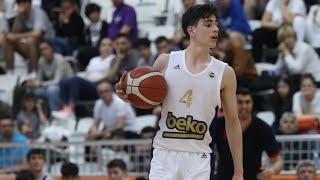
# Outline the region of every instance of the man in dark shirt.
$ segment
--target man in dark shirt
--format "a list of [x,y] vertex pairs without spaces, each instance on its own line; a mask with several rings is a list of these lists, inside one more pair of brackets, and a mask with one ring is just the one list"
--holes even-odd
[[[270,179],[272,175],[278,174],[281,170],[283,166],[281,158],[280,150],[277,144],[272,128],[263,121],[256,117],[252,115],[253,103],[252,97],[249,90],[245,89],[238,89],[237,93],[238,113],[239,118],[243,133],[243,156],[244,178],[245,180],[266,179]],[[231,153],[229,147],[226,133],[225,128],[225,119],[218,119],[216,123],[216,141],[217,145],[218,157],[217,180],[231,180],[233,175],[233,163]],[[273,168],[268,167],[264,167],[261,163],[262,151],[266,151],[269,158],[270,163],[273,164]]]

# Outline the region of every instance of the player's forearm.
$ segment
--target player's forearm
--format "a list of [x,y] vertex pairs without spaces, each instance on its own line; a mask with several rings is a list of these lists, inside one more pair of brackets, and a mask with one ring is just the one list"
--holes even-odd
[[276,175],[280,173],[283,168],[283,162],[281,157],[279,155],[279,157],[275,163],[274,164],[273,169],[272,167],[273,171],[273,174]]
[[239,121],[234,119],[232,123],[231,121],[233,120],[229,120],[227,121],[226,122],[226,131],[230,148],[232,155],[234,167],[234,173],[236,174],[243,173],[243,148],[242,137],[242,133]]

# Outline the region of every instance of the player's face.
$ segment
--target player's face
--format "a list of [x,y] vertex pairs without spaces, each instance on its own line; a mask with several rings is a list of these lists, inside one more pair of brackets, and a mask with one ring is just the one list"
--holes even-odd
[[110,180],[125,180],[126,176],[126,173],[119,168],[117,167],[113,168],[108,168],[108,175]]
[[310,166],[304,166],[306,167],[301,167],[298,173],[298,180],[316,180],[316,171],[314,167]]
[[251,116],[253,105],[253,101],[250,95],[246,95],[238,94],[237,97],[238,111],[238,115],[240,120],[246,120]]
[[28,162],[30,170],[38,172],[41,172],[44,166],[45,162],[44,158],[42,154],[33,154],[35,155],[31,155],[30,160]]
[[200,19],[196,27],[191,27],[191,33],[189,33],[191,38],[195,40],[197,43],[208,47],[209,48],[213,48],[215,47],[217,42],[219,29],[218,28],[218,21],[214,15],[209,18],[205,19]]

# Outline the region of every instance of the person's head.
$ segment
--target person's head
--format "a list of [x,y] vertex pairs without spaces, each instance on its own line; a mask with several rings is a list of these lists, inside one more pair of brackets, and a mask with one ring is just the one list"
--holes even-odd
[[94,3],[90,3],[86,6],[85,11],[85,15],[89,18],[91,22],[98,22],[100,18],[101,7],[98,5]]
[[108,176],[110,180],[125,180],[125,179],[127,176],[127,169],[126,165],[124,161],[120,159],[115,159],[111,161],[110,161],[107,166]]
[[14,122],[11,116],[11,115],[5,113],[1,113],[0,116],[0,136],[1,134],[4,138],[12,140],[11,139],[11,138],[14,132]]
[[317,176],[316,172],[316,168],[314,164],[310,162],[303,162],[299,164],[297,168],[297,179],[300,180],[316,180]]
[[80,178],[78,174],[79,174],[79,169],[77,165],[77,164],[70,162],[66,162],[62,164],[61,169],[62,180],[79,180]]
[[219,35],[216,47],[217,50],[225,52],[226,51],[228,46],[230,42],[230,39],[228,33],[224,30],[219,30]]
[[131,47],[131,43],[128,35],[126,34],[118,34],[116,39],[115,42],[115,47],[114,47],[116,51],[120,51],[120,52],[124,53],[128,52]]
[[152,55],[150,47],[150,43],[151,43],[149,39],[145,38],[141,38],[143,39],[138,39],[136,45],[142,57],[146,59],[150,57]]
[[98,85],[97,89],[100,99],[102,99],[104,103],[109,105],[112,102],[113,98],[113,90],[112,85],[108,82],[102,82]]
[[32,93],[27,93],[26,95],[25,93],[23,100],[24,100],[23,103],[23,107],[25,111],[30,112],[34,110],[36,106],[36,102],[37,100],[36,96]]
[[45,150],[43,149],[37,148],[33,148],[35,149],[31,149],[27,154],[27,160],[29,168],[29,170],[35,173],[39,173],[42,172],[43,169],[46,162],[45,155]]
[[181,0],[184,7],[184,9],[188,9],[193,6],[195,5],[196,1],[194,0]]
[[298,122],[294,114],[290,112],[286,112],[284,113],[283,113],[280,119],[279,128],[280,131],[284,134],[295,134],[298,130]]
[[41,55],[44,59],[49,61],[53,59],[53,56],[54,52],[53,47],[51,43],[52,42],[46,41],[42,41],[39,46],[40,52]]
[[155,43],[158,54],[165,53],[167,54],[170,53],[170,44],[169,40],[165,37],[164,36],[160,36],[155,39]]
[[241,87],[237,89],[236,95],[238,107],[238,114],[240,121],[245,120],[251,120],[253,107],[253,100],[250,89],[245,88],[241,88]]
[[15,180],[35,180],[35,175],[29,170],[22,170],[18,172],[16,176]]
[[18,6],[18,13],[25,14],[29,13],[31,9],[32,4],[30,3],[32,3],[31,0],[16,0],[16,2]]
[[218,0],[219,7],[224,8],[222,9],[226,9],[230,7],[231,5],[232,0]]
[[144,138],[152,138],[154,134],[155,130],[153,127],[149,126],[145,127],[141,130],[141,137]]
[[284,25],[280,27],[277,33],[277,36],[278,42],[283,43],[291,50],[293,49],[297,39],[297,37],[296,33],[291,25]]
[[112,0],[114,6],[117,7],[122,6],[120,5],[124,4],[124,0]]
[[182,28],[184,32],[189,39],[190,36],[190,43],[194,42],[198,44],[199,45],[204,46],[210,48],[214,48],[216,45],[217,40],[218,36],[218,30],[219,32],[218,25],[217,12],[215,8],[213,6],[209,5],[195,5],[190,8],[183,14],[182,21]]
[[77,4],[76,4],[75,0],[62,0],[61,5],[61,11],[65,13],[71,14],[72,12],[76,11]]
[[304,74],[303,76],[302,74],[300,85],[300,89],[303,95],[306,99],[311,100],[314,96],[316,92],[317,88],[315,79],[314,78],[311,74]]
[[282,98],[284,98],[288,97],[291,93],[291,88],[289,79],[285,77],[281,77],[283,78],[280,78],[277,82],[276,90],[278,95]]
[[100,55],[104,57],[109,55],[112,54],[113,50],[113,43],[111,39],[106,37],[105,37],[100,41],[99,50]]

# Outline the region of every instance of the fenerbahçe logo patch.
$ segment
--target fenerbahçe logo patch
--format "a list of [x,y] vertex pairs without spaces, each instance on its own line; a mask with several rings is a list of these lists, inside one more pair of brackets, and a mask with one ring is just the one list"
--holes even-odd
[[214,72],[210,72],[209,75],[210,78],[214,78],[215,77],[215,73]]
[[174,129],[178,130],[178,132],[166,131],[163,132],[162,136],[165,138],[184,139],[188,139],[203,140],[208,128],[206,123],[202,121],[195,120],[194,121],[193,116],[188,115],[186,118],[182,117],[178,117],[178,118],[173,115],[172,112],[168,112],[166,120],[166,125],[168,129]]

